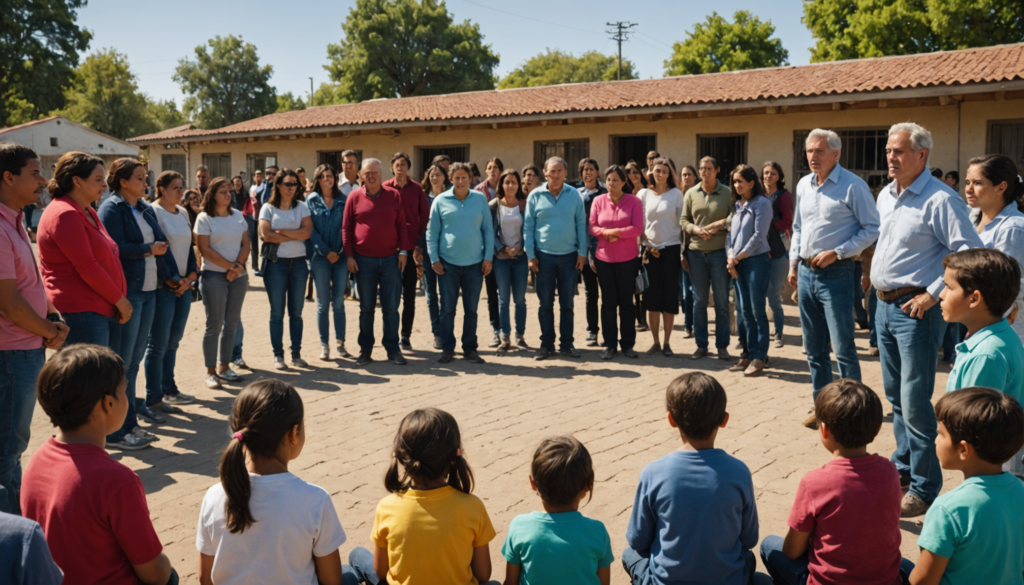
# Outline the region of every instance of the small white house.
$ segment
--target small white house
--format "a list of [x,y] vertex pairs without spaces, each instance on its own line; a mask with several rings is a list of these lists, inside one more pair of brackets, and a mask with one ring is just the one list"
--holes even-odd
[[32,148],[40,157],[46,178],[52,177],[52,167],[62,155],[71,151],[81,151],[100,157],[108,164],[120,157],[139,157],[139,147],[94,130],[61,116],[54,116],[11,127],[0,129],[0,142],[16,142]]

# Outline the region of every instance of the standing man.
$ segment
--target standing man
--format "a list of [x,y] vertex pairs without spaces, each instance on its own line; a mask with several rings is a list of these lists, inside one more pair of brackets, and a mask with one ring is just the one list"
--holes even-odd
[[200,193],[201,197],[205,197],[211,180],[211,176],[209,168],[205,165],[201,165],[197,167],[196,178],[196,186]]
[[450,178],[455,186],[435,198],[430,216],[426,237],[429,257],[436,260],[431,267],[438,276],[440,295],[440,326],[442,341],[442,353],[438,363],[451,362],[455,350],[454,321],[460,290],[463,297],[464,320],[462,334],[463,355],[466,360],[473,363],[484,363],[477,350],[477,311],[483,280],[491,272],[494,249],[494,233],[491,214],[486,196],[478,191],[470,190],[471,170],[466,163],[456,163],[451,166]]
[[342,176],[339,182],[339,188],[346,197],[350,194],[352,190],[360,186],[358,170],[359,169],[358,154],[352,150],[346,150],[342,152]]
[[554,353],[555,346],[554,303],[556,290],[558,291],[560,310],[560,353],[566,357],[579,357],[580,353],[573,345],[573,308],[576,285],[579,273],[587,261],[587,224],[583,199],[577,190],[564,182],[567,172],[566,162],[561,157],[551,157],[545,162],[544,173],[547,181],[532,192],[527,201],[524,223],[524,246],[529,262],[530,270],[536,274],[535,286],[540,304],[539,315],[541,330],[541,344],[535,355],[535,360],[544,360]]
[[406,250],[411,249],[416,242],[407,242],[407,232],[401,196],[397,191],[381,184],[382,164],[377,158],[363,159],[360,176],[363,186],[352,190],[346,201],[342,227],[342,235],[349,273],[355,273],[360,303],[359,338],[360,354],[355,365],[363,366],[373,361],[371,356],[374,343],[374,315],[379,288],[383,323],[382,343],[386,350],[389,360],[401,366],[407,363],[400,349],[398,332],[399,324],[398,308],[401,291],[401,276],[408,259]]
[[249,190],[249,204],[243,209],[243,215],[249,228],[250,248],[250,255],[253,271],[258,273],[259,269],[258,234],[256,217],[258,217],[259,207],[259,194],[262,188],[263,183],[263,171],[257,169],[254,173],[254,181]]
[[[273,193],[276,176],[279,169],[275,164],[270,166],[266,167],[264,175],[265,177],[265,181],[262,187],[262,190],[258,190],[258,206],[260,207],[267,203]],[[256,209],[257,218],[259,213],[259,209]]]
[[23,226],[22,208],[37,201],[46,183],[42,175],[42,166],[35,152],[23,145],[7,142],[0,144],[0,512],[20,514],[21,458],[29,442],[31,421],[36,400],[36,381],[45,361],[45,348],[60,349],[69,331],[55,308],[48,300],[28,235]]
[[871,266],[870,281],[877,291],[876,327],[885,395],[893,407],[893,430],[898,445],[892,457],[900,476],[902,486],[910,488],[902,502],[902,517],[923,515],[939,493],[942,485],[942,475],[935,449],[937,424],[932,402],[938,353],[946,327],[938,301],[944,286],[943,260],[948,254],[970,248],[985,247],[970,220],[968,208],[962,199],[939,179],[932,176],[927,166],[933,142],[929,131],[913,122],[891,126],[886,147],[889,176],[895,180],[879,192],[877,204],[881,223],[880,234]]
[[[403,151],[394,154],[391,160],[391,168],[394,178],[384,183],[384,186],[398,191],[401,197],[406,226],[405,241],[413,245],[413,249],[405,250],[409,256],[418,257],[422,251],[416,245],[426,231],[430,206],[427,196],[420,185],[407,176],[411,166],[411,160]],[[415,314],[416,287],[418,280],[416,262],[407,262],[402,273],[401,350],[412,351],[410,340]]]
[[[836,132],[819,128],[811,131],[805,142],[806,157],[812,173],[802,178],[797,185],[797,207],[794,220],[788,281],[797,292],[803,336],[815,399],[822,388],[834,380],[830,349],[835,349],[841,377],[860,381],[861,373],[854,337],[854,313],[855,291],[861,284],[855,280],[853,259],[878,239],[879,216],[871,191],[864,180],[840,166],[841,140]],[[803,423],[810,428],[818,428],[814,413]]]

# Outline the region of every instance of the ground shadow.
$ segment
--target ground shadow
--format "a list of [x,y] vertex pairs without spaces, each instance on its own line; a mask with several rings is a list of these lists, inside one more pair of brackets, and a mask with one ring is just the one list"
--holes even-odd
[[899,523],[901,530],[903,530],[919,536],[922,530],[922,524],[914,521],[901,519]]

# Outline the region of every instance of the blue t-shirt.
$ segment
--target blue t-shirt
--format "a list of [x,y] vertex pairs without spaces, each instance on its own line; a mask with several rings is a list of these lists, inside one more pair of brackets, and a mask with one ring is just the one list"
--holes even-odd
[[684,582],[690,585],[712,584],[745,585],[747,577],[743,553],[758,543],[759,525],[751,473],[744,463],[719,448],[696,451],[676,451],[648,465],[641,473],[626,535],[628,545],[643,555],[649,553],[652,582],[661,585]]
[[599,585],[596,569],[609,567],[614,559],[607,530],[601,521],[587,518],[577,511],[554,514],[535,512],[518,516],[510,523],[506,540],[502,547],[502,554],[508,563],[522,566],[520,585],[535,585],[543,583]]
[[967,479],[959,486],[936,499],[928,511],[917,544],[922,548],[950,560],[941,581],[942,585],[990,584],[1019,585],[1024,581],[1024,486],[1022,482],[1009,472],[996,475],[977,476]]
[[9,585],[59,585],[63,580],[63,573],[53,560],[48,548],[43,532],[39,524],[31,520],[6,513],[0,513],[0,582]]

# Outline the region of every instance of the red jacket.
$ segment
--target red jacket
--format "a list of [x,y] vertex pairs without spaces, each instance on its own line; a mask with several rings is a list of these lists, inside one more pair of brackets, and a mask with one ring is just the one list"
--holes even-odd
[[342,226],[342,238],[346,257],[353,258],[356,254],[371,257],[385,257],[393,255],[402,250],[411,250],[415,245],[415,240],[410,241],[406,224],[403,202],[400,193],[395,189],[382,185],[381,190],[376,197],[369,197],[364,186],[351,191],[346,200]]
[[383,183],[385,187],[393,188],[400,193],[405,217],[407,242],[411,243],[410,248],[401,248],[405,250],[410,250],[415,247],[426,230],[429,217],[429,201],[426,194],[419,183],[408,179],[404,187],[398,188],[395,178]]

